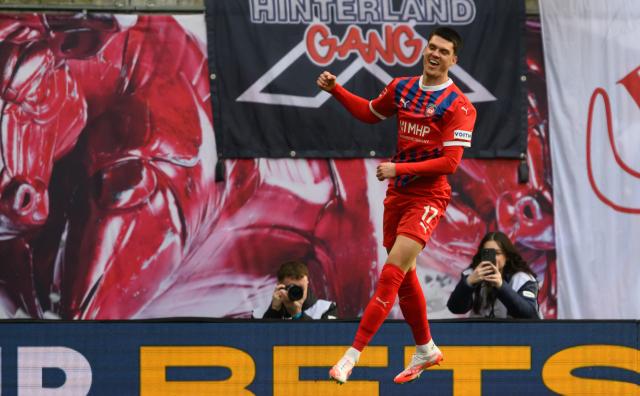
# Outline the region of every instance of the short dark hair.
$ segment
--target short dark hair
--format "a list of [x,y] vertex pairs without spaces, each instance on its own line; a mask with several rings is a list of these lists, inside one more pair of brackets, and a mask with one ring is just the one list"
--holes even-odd
[[283,263],[278,270],[277,275],[278,282],[282,282],[285,278],[290,277],[296,279],[300,279],[305,276],[308,276],[308,269],[305,263],[295,260],[294,260]]
[[463,40],[459,33],[455,30],[451,28],[445,27],[438,27],[429,34],[428,41],[430,41],[433,36],[436,35],[448,41],[452,42],[453,46],[454,54],[456,55],[462,50],[463,44]]

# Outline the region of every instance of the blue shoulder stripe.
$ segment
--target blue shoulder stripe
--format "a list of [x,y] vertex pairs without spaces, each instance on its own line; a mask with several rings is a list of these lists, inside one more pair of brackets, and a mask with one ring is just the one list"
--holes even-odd
[[414,83],[411,86],[405,97],[406,98],[408,102],[412,102],[415,97],[417,92],[419,91],[420,79],[416,78]]
[[418,114],[422,114],[422,105],[424,101],[424,100],[427,96],[428,95],[426,91],[420,90],[420,95],[416,104],[415,108],[414,113]]
[[449,95],[438,105],[436,113],[433,117],[437,120],[441,118],[443,118],[442,117],[446,111],[458,97],[458,95],[455,91],[451,91]]
[[410,78],[403,78],[405,79],[400,79],[400,80],[396,86],[395,91],[394,100],[396,104],[397,105],[398,105],[403,91],[410,80]]
[[432,92],[428,102],[427,105],[429,105],[434,104],[437,99],[443,94],[446,89],[446,88],[438,91],[434,91]]

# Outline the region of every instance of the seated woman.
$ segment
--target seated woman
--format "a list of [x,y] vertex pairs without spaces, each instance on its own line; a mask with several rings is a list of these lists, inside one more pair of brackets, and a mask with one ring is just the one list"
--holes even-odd
[[539,286],[534,273],[518,252],[508,236],[501,232],[488,232],[481,242],[469,268],[463,271],[461,279],[452,293],[448,301],[447,306],[452,313],[461,314],[471,311],[470,317],[500,318],[517,318],[540,319],[537,300]]

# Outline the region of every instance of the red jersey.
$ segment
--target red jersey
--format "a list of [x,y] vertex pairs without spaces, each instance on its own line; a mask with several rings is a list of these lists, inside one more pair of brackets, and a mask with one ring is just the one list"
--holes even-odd
[[[476,109],[450,78],[446,83],[436,86],[426,86],[422,84],[422,76],[394,78],[377,97],[369,102],[369,107],[373,114],[383,120],[397,113],[398,140],[396,153],[390,161],[395,163],[408,162],[417,162],[441,157],[443,147],[452,146],[470,147],[476,116]],[[395,189],[399,192],[404,191],[420,194],[450,188],[445,175],[430,177],[410,175],[402,175],[390,180],[389,189]]]

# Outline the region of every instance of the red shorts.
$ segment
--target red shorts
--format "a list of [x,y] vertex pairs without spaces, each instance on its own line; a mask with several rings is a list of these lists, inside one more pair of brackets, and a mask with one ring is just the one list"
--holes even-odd
[[430,238],[433,231],[443,215],[450,200],[449,190],[444,195],[430,196],[423,196],[411,195],[404,193],[400,194],[394,191],[389,191],[384,202],[383,231],[383,244],[386,249],[390,250],[399,234],[410,238],[422,244],[424,247]]

